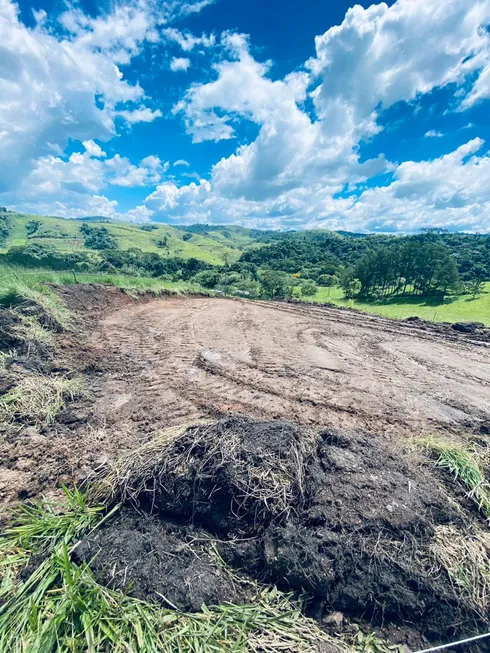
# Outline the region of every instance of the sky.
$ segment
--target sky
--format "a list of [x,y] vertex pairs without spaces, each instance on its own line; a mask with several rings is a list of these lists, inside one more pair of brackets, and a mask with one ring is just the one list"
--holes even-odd
[[358,232],[409,233],[428,227],[490,234],[490,0],[402,0],[376,4],[321,0],[34,0],[0,0],[0,205],[18,211],[71,218],[96,215],[140,222],[234,224],[263,229],[340,229]]

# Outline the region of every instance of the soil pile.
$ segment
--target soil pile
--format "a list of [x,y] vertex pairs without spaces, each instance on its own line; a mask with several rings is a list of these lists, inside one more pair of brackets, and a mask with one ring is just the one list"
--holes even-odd
[[317,435],[287,422],[256,422],[234,416],[218,422],[172,431],[136,452],[98,480],[99,498],[109,487],[113,497],[127,501],[125,510],[79,546],[78,555],[88,561],[104,582],[187,609],[196,609],[198,602],[236,601],[241,591],[220,564],[215,551],[245,578],[274,583],[283,588],[301,592],[306,590],[311,597],[310,610],[320,619],[335,609],[380,624],[389,623],[411,625],[432,640],[455,632],[472,633],[481,619],[470,602],[454,585],[430,552],[438,525],[463,523],[459,510],[453,508],[432,474],[405,461],[380,442],[359,433],[345,435],[328,430]]

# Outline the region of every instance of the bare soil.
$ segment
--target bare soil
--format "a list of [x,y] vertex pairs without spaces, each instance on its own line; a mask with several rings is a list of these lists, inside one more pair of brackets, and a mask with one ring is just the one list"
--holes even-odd
[[109,314],[98,324],[90,339],[100,361],[110,361],[112,372],[105,377],[96,409],[108,423],[123,431],[145,430],[148,426],[172,425],[214,414],[243,413],[260,419],[285,418],[307,424],[362,429],[377,434],[416,434],[435,430],[484,432],[490,423],[490,346],[452,333],[425,330],[406,322],[399,322],[335,309],[265,302],[252,302],[210,298],[172,297],[138,305],[131,305]]
[[[342,309],[272,302],[258,302],[202,297],[134,298],[114,288],[95,284],[60,288],[60,293],[78,319],[75,331],[57,335],[58,347],[45,368],[59,373],[77,371],[85,376],[89,392],[86,398],[69,406],[55,426],[45,429],[21,426],[8,429],[0,441],[0,502],[29,497],[84,478],[91,470],[153,437],[161,428],[234,413],[264,420],[286,419],[305,425],[337,428],[344,431],[361,430],[374,436],[397,440],[425,433],[484,434],[490,433],[490,344],[475,339],[474,335],[415,321],[394,321]],[[24,373],[30,362],[23,360],[17,371]]]

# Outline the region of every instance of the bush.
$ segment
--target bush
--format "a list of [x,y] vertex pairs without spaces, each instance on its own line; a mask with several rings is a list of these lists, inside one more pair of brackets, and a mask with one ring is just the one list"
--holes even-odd
[[314,281],[310,280],[304,280],[302,284],[301,285],[301,292],[302,296],[311,296],[315,295],[318,289],[317,286]]

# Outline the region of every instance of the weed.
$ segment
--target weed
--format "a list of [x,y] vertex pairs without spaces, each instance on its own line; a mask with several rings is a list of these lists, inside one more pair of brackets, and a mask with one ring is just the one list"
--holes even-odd
[[39,375],[32,375],[24,378],[12,389],[5,394],[0,400],[0,417],[7,421],[14,420],[41,425],[48,425],[54,423],[56,417],[63,408],[67,399],[72,400],[83,391],[83,383],[80,378],[50,377]]
[[[252,604],[239,606],[227,604],[211,608],[203,607],[200,613],[184,614],[174,610],[161,609],[158,605],[139,600],[99,585],[86,564],[76,566],[70,555],[80,537],[89,530],[95,528],[110,515],[103,517],[103,507],[88,507],[85,495],[77,491],[67,494],[68,508],[62,511],[44,503],[21,509],[17,516],[18,523],[7,531],[0,541],[0,568],[3,578],[0,590],[0,653],[101,653],[107,651],[149,653],[257,652],[266,653],[282,650],[300,653],[314,653],[322,642],[330,642],[337,653],[348,653],[352,649],[340,639],[333,639],[321,630],[315,622],[302,614],[299,605],[289,596],[272,587],[263,587]],[[18,571],[36,556],[41,560],[26,580],[20,580]]]
[[447,442],[433,438],[427,438],[419,441],[426,449],[437,456],[436,462],[437,466],[450,472],[468,491],[468,495],[478,506],[486,518],[490,520],[490,485],[486,479],[481,461],[484,457],[462,445]]
[[5,371],[7,368],[11,360],[13,360],[17,355],[17,354],[16,350],[11,350],[7,352],[1,351],[0,352],[0,372]]
[[402,653],[407,649],[400,645],[392,645],[380,638],[374,633],[365,633],[358,628],[357,631],[351,638],[349,638],[356,651],[360,653]]

